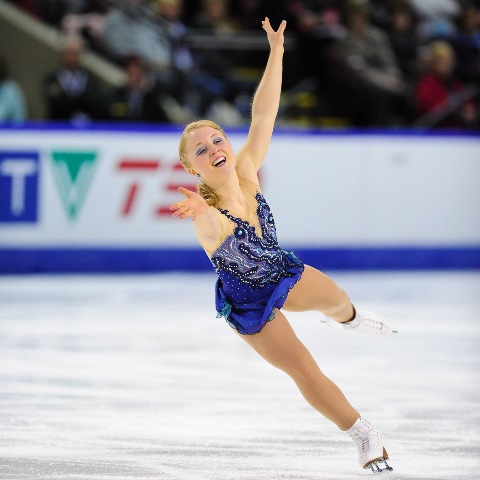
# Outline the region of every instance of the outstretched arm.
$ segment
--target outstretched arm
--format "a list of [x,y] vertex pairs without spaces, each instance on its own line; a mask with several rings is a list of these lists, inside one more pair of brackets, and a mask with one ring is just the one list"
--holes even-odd
[[284,49],[284,31],[287,23],[283,20],[277,31],[273,30],[267,16],[262,23],[270,46],[270,52],[264,73],[255,93],[252,104],[252,120],[246,143],[237,155],[237,170],[239,174],[249,179],[256,178],[256,173],[259,169],[266,155],[270,142],[279,106],[282,81],[282,65]]
[[170,209],[174,211],[173,216],[183,220],[189,217],[193,217],[195,232],[202,245],[208,249],[213,250],[213,247],[217,246],[220,238],[223,232],[223,226],[221,220],[221,214],[213,207],[208,205],[204,199],[197,193],[182,187],[177,188],[186,198],[172,205]]

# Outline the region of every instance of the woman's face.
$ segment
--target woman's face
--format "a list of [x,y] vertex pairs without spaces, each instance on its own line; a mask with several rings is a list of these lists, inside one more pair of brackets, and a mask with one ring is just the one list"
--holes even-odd
[[442,78],[448,78],[452,75],[455,65],[455,61],[453,55],[445,51],[444,53],[436,55],[433,59],[432,64],[434,73],[438,76]]
[[209,182],[213,184],[222,179],[235,168],[236,161],[235,155],[229,142],[223,134],[217,130],[209,126],[205,126],[194,130],[189,133],[186,140],[186,146],[187,158],[191,165],[191,169],[196,173],[199,173],[202,178]]

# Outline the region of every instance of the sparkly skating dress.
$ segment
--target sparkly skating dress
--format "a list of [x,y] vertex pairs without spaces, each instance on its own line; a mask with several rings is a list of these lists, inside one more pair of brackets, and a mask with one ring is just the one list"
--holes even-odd
[[274,220],[269,207],[262,194],[256,191],[256,185],[241,178],[240,187],[256,200],[256,213],[261,231],[260,237],[251,223],[231,215],[228,210],[218,210],[233,223],[233,230],[210,256],[211,261],[218,276],[216,284],[216,303],[217,317],[224,317],[230,325],[242,334],[254,334],[260,331],[266,323],[274,318],[275,313],[274,308],[282,308],[290,290],[300,278],[304,269],[303,262],[292,252],[282,250],[278,245]]

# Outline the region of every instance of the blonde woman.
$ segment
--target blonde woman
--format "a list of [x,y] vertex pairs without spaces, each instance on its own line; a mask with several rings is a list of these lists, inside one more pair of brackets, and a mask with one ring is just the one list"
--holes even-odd
[[257,173],[266,155],[272,134],[280,100],[285,20],[275,32],[266,17],[262,24],[270,44],[270,52],[265,71],[253,99],[251,127],[243,147],[236,155],[221,127],[208,120],[194,122],[185,128],[179,144],[180,160],[187,171],[200,179],[198,194],[183,188],[178,189],[186,196],[184,200],[172,205],[173,215],[180,219],[193,218],[196,236],[209,257],[218,275],[216,286],[216,308],[219,316],[223,316],[234,330],[269,363],[287,373],[294,381],[307,401],[319,412],[352,437],[358,448],[360,466],[377,472],[391,469],[386,462],[388,457],[377,430],[352,407],[338,387],[322,373],[314,359],[297,337],[282,311],[319,311],[326,315],[329,322],[334,323],[349,332],[383,336],[393,332],[382,316],[354,309],[346,292],[321,272],[303,263],[294,253],[285,251],[278,246],[273,217],[259,185]]

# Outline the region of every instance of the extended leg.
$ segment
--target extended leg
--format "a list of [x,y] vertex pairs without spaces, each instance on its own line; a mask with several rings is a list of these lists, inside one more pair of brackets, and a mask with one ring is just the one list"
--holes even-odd
[[267,323],[259,333],[252,335],[239,335],[268,362],[286,373],[293,379],[304,397],[317,411],[333,422],[342,430],[348,430],[359,417],[359,413],[352,407],[338,387],[323,374],[310,353],[297,337],[286,318],[280,311],[276,310],[275,319],[271,322]]
[[386,462],[388,458],[379,434],[366,419],[362,418],[357,411],[353,408],[339,388],[323,374],[310,353],[297,337],[286,318],[280,311],[276,310],[275,320],[266,324],[259,333],[252,335],[239,335],[266,360],[271,364],[288,374],[295,382],[305,399],[320,413],[350,435],[357,445],[359,456],[359,464],[364,468],[370,468],[375,472],[380,472],[384,470],[392,470]]
[[327,276],[318,270],[306,265],[301,278],[290,292],[284,305],[284,309],[288,311],[319,311],[327,315],[328,323],[349,332],[373,336],[384,336],[392,333],[392,329],[384,317],[372,312],[354,309],[346,292]]
[[330,278],[320,271],[305,264],[305,269],[300,279],[290,292],[284,305],[284,310],[297,312],[304,311],[319,311],[331,318],[342,323],[352,320],[354,316],[354,310],[351,302],[345,291],[340,287]]

